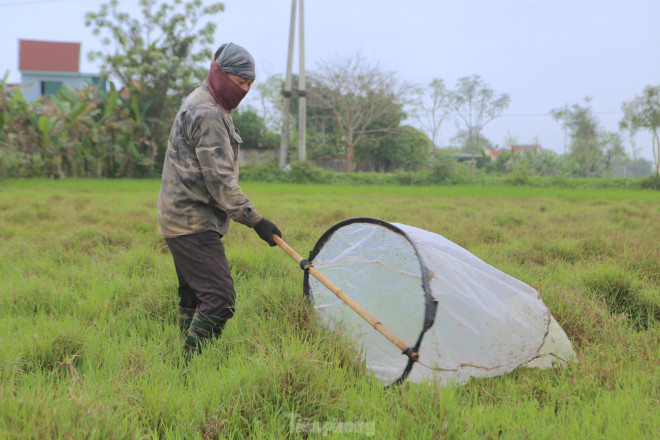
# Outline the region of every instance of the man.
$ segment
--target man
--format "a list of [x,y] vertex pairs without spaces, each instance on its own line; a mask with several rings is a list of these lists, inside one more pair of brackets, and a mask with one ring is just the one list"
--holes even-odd
[[280,229],[259,214],[238,185],[238,156],[241,140],[239,133],[234,127],[231,114],[249,90],[255,78],[255,62],[247,50],[233,43],[221,46],[216,52],[206,80],[184,100],[172,126],[163,168],[161,188],[158,199],[158,226],[172,253],[179,284],[179,326],[185,338],[184,354],[187,358],[200,351],[203,341],[220,335],[226,323],[234,314],[235,290],[221,238],[228,233],[231,220],[253,228],[262,239],[274,246],[273,234],[281,235]]

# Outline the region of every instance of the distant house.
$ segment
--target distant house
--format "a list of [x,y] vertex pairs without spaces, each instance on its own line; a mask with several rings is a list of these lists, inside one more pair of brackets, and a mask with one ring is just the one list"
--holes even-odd
[[519,154],[525,152],[537,152],[541,150],[540,145],[534,144],[520,144],[516,145],[512,145],[511,150],[512,155]]
[[21,74],[21,85],[25,98],[29,101],[36,101],[42,96],[49,96],[58,92],[63,85],[73,88],[78,88],[90,85],[100,85],[102,89],[106,89],[98,74],[87,74],[79,72],[81,43],[26,40],[19,40],[19,70]]
[[492,163],[497,161],[497,157],[504,151],[502,150],[485,150],[484,152],[487,158],[488,157]]
[[470,163],[474,160],[478,158],[480,155],[478,154],[474,155],[470,153],[458,152],[453,152],[452,155],[456,161],[463,163]]

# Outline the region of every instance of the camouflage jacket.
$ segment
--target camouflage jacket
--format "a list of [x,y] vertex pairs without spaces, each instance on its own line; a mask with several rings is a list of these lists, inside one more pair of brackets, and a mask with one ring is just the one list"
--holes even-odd
[[227,236],[231,220],[253,227],[263,218],[254,208],[238,184],[238,153],[242,141],[229,113],[220,106],[210,94],[208,86],[205,82],[185,99],[176,117],[171,130],[163,167],[161,187],[158,199],[158,223],[160,233],[166,238],[213,230]]

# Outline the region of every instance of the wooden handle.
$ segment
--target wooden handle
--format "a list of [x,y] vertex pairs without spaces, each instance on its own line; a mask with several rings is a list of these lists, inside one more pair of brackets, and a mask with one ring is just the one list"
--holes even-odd
[[[306,270],[333,293],[379,332],[398,347],[405,354],[414,361],[418,361],[418,353],[416,352],[402,340],[389,330],[382,323],[378,321],[355,301],[310,264],[302,269]],[[278,236],[274,235],[274,242],[295,261],[299,264],[304,260],[300,255]]]

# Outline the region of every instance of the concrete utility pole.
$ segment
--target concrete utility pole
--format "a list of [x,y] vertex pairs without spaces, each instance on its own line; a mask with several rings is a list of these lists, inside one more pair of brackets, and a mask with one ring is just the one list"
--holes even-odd
[[284,88],[283,93],[282,128],[280,148],[279,167],[284,168],[288,161],[289,122],[290,101],[291,93],[293,49],[295,29],[296,4],[296,0],[292,0],[290,27],[287,66]]
[[299,130],[298,159],[302,161],[306,159],[306,94],[305,71],[304,30],[304,0],[300,0],[300,8],[299,25],[300,29],[299,38],[299,82],[298,86],[299,106],[299,122],[298,126]]
[[[279,167],[284,168],[288,162],[288,153],[290,122],[289,120],[292,76],[292,69],[295,29],[296,8],[297,4],[297,0],[292,0],[290,28],[286,75],[283,93],[282,124],[282,130],[280,148]],[[300,34],[299,38],[300,54],[300,68],[298,90],[299,88],[299,135],[298,156],[299,160],[305,160],[306,156],[306,103],[304,55],[304,10],[303,0],[300,0]]]

